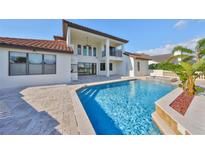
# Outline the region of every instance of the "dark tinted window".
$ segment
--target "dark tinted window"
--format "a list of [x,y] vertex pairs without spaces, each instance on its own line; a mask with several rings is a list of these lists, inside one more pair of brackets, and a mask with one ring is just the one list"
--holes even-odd
[[100,69],[101,71],[105,71],[105,63],[100,63]]
[[78,45],[77,48],[78,55],[81,55],[81,45]]
[[140,70],[140,62],[137,62],[137,68],[139,72]]
[[112,71],[113,70],[113,66],[111,62],[109,65],[109,70]]
[[93,49],[93,56],[97,56],[96,55],[97,50],[95,46]]
[[89,47],[89,56],[92,56],[92,49],[93,48]]

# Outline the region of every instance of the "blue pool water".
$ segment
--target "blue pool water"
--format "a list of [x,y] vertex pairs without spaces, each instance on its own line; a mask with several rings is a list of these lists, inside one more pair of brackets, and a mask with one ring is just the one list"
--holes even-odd
[[96,86],[88,87],[78,90],[77,93],[86,112],[95,130],[96,134],[105,134],[109,135],[113,134],[117,135],[122,134],[160,134],[159,130],[152,121],[151,116],[155,109],[155,104],[154,102],[174,89],[173,85],[161,83],[156,81],[152,81],[132,80],[134,81],[129,81],[107,84],[100,85]]

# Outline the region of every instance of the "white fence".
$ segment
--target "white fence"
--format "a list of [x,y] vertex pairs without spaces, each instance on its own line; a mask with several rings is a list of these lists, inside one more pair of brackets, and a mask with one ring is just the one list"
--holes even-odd
[[[150,76],[163,77],[171,77],[175,78],[178,77],[177,74],[174,73],[174,72],[163,70],[150,70]],[[198,79],[205,80],[205,75],[201,74],[198,78]],[[198,73],[200,73],[199,71]]]

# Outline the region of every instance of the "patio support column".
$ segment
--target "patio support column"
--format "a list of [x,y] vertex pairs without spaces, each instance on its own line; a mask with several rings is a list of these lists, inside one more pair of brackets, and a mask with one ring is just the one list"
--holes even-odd
[[110,48],[110,40],[108,39],[106,39],[106,50],[105,48],[106,52],[106,56],[105,60],[106,66],[106,76],[109,77],[110,76],[109,67],[109,62]]

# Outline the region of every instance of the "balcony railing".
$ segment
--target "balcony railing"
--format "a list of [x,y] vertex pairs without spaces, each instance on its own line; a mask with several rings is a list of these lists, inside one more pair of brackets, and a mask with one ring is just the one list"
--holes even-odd
[[[109,56],[122,57],[122,50],[116,50],[114,51],[110,51],[110,52]],[[102,51],[102,57],[105,57],[106,55],[106,51]]]

